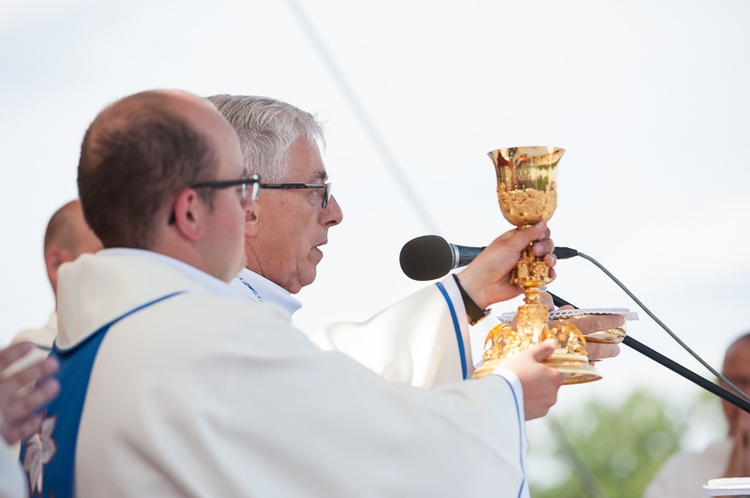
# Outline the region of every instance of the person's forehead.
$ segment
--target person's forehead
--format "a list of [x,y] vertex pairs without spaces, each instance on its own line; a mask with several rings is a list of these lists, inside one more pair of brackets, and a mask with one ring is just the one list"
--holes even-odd
[[317,183],[327,179],[328,175],[317,144],[309,142],[305,137],[301,137],[292,146],[290,156],[290,166],[286,176],[285,181]]
[[733,374],[741,374],[750,377],[750,341],[743,341],[734,345],[728,353],[723,368],[725,372]]

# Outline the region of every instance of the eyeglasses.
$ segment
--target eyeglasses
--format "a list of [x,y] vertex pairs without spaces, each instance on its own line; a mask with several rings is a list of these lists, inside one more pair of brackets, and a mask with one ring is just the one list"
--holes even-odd
[[203,182],[191,185],[190,188],[196,189],[199,188],[208,188],[221,189],[239,186],[241,187],[241,194],[244,199],[256,200],[261,186],[258,174],[237,180],[219,181]]
[[324,193],[321,206],[325,209],[326,208],[331,196],[332,183],[328,182],[323,184],[307,183],[290,183],[268,184],[262,184],[259,186],[263,189],[305,189],[309,188],[324,189]]
[[[202,182],[195,184],[189,186],[193,189],[202,188],[224,189],[237,186],[241,187],[240,191],[243,199],[254,201],[256,200],[260,189],[260,180],[259,175],[255,174],[255,175],[237,180]],[[174,212],[172,212],[167,223],[171,225],[176,222],[176,217]]]

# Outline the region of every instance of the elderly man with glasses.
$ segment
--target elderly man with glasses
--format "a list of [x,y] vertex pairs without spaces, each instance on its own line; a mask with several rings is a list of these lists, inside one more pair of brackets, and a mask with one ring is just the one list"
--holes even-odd
[[[279,307],[291,316],[302,304],[292,296],[315,280],[317,266],[323,255],[320,248],[326,243],[328,230],[342,222],[342,211],[327,181],[328,175],[317,144],[324,141],[322,128],[312,115],[290,104],[267,97],[218,95],[209,97],[238,133],[248,171],[261,175],[263,190],[247,218],[245,229],[247,263],[234,282],[250,299]],[[481,265],[493,265],[491,250],[454,279],[450,276],[404,299],[363,323],[340,322],[331,324],[311,337],[321,349],[343,351],[391,381],[425,387],[469,378],[474,370],[468,326],[484,318],[484,309],[500,299],[491,299],[495,282],[486,276],[493,273]],[[584,334],[621,325],[622,317],[605,316],[596,324],[587,317],[576,322]],[[591,345],[597,359],[618,355],[617,345]]]

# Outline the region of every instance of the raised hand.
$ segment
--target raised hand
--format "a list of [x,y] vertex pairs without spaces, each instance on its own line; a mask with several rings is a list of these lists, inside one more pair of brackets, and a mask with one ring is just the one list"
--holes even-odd
[[565,376],[558,371],[545,365],[540,362],[550,356],[556,347],[556,341],[549,339],[509,357],[501,363],[500,367],[512,371],[519,379],[523,387],[523,392],[525,415],[525,419],[529,420],[541,417],[547,414],[550,408],[556,403],[558,390],[562,385]]
[[56,397],[60,389],[59,383],[54,379],[49,377],[57,371],[58,363],[55,359],[49,358],[29,366],[5,377],[4,373],[11,364],[29,352],[34,347],[29,343],[18,343],[0,351],[0,433],[8,444],[13,444],[28,435],[34,432],[38,424],[38,416],[34,415],[35,410]]
[[[498,237],[478,255],[476,259],[460,273],[461,285],[479,307],[484,308],[492,304],[510,299],[517,296],[523,292],[521,288],[510,283],[510,273],[520,258],[521,252],[533,242],[532,252],[535,256],[542,257],[547,265],[551,268],[555,265],[556,259],[553,253],[554,244],[549,237],[550,234],[545,222],[541,222],[531,227],[511,230]],[[550,278],[555,279],[554,270],[550,269]]]

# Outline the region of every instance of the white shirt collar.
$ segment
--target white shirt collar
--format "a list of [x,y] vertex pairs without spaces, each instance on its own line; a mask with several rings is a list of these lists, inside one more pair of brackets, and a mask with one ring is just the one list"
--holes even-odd
[[292,296],[290,292],[262,276],[244,267],[231,283],[233,287],[241,291],[245,297],[254,301],[276,306],[282,309],[290,316],[303,306],[297,299]]
[[232,285],[202,271],[184,262],[166,255],[146,250],[129,248],[111,248],[98,251],[113,256],[138,256],[147,258],[161,262],[203,286],[212,293],[237,298],[240,294]]

